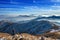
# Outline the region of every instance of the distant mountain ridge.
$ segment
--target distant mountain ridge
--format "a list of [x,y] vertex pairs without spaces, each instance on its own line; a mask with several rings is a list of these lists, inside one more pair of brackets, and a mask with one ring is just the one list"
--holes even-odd
[[55,18],[59,19],[60,17],[60,16],[56,16],[54,15],[47,18]]
[[16,16],[4,15],[0,15],[0,19],[1,17],[4,18],[10,18],[21,17],[36,17],[47,18],[60,18],[60,16],[56,16],[54,15],[46,17],[41,15],[35,16],[37,15],[20,15]]
[[0,21],[4,20],[8,20],[13,22],[24,21],[31,20],[36,18],[41,19],[60,19],[60,16],[56,16],[54,15],[46,17],[41,15],[40,16],[30,15],[22,15],[14,16],[4,15],[0,15]]
[[38,16],[38,18],[43,19],[51,19],[49,18],[54,19],[60,19],[60,16],[58,16],[52,15],[54,16],[43,17],[45,16],[40,17],[42,16]]

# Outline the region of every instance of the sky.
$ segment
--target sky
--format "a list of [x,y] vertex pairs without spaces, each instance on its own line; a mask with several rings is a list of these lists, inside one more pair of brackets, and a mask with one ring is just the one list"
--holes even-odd
[[29,14],[42,15],[59,15],[60,17],[60,0],[0,0],[0,15],[16,15],[25,14]]

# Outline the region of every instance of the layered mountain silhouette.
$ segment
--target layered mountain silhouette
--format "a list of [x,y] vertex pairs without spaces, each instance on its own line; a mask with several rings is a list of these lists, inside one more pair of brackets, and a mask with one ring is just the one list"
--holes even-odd
[[7,19],[8,20],[12,20],[21,18],[25,19],[23,18],[30,19],[37,17],[40,17],[40,19],[51,19],[49,18],[54,19],[60,19],[60,16],[56,16],[54,15],[46,17],[42,16],[38,16],[32,15],[22,15],[14,16],[4,15],[0,15],[0,20]]
[[13,35],[19,33],[27,33],[35,35],[46,33],[46,32],[51,30],[52,29],[58,29],[60,27],[51,22],[44,20],[37,21],[37,17],[36,19],[34,19],[30,21],[25,23],[21,23],[21,25],[18,21],[18,23],[15,23],[7,21],[0,21],[0,32],[8,33]]
[[54,15],[47,18],[55,18],[59,19],[60,17],[60,16],[56,16]]
[[53,16],[44,17],[44,16],[38,18],[43,19],[60,19],[60,16],[51,15]]

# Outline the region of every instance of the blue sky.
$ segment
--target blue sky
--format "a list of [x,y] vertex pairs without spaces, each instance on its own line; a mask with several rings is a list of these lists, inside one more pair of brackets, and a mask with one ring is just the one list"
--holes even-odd
[[30,14],[43,15],[60,15],[60,0],[0,0],[0,16],[1,14],[8,15],[13,15],[26,14]]

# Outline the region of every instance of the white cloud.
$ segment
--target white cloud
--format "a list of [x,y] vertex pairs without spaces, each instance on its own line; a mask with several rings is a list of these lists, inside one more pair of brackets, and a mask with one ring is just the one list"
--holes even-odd
[[[9,13],[10,16],[12,14],[12,15],[19,15],[19,14],[36,14],[36,15],[44,15],[44,16],[46,15],[47,16],[47,15],[59,15],[60,16],[60,9],[57,9],[57,8],[60,8],[60,6],[51,6],[51,8],[47,8],[48,9],[40,8],[36,6],[28,6],[28,7],[24,7],[24,9],[23,10],[18,10],[18,11],[7,11],[7,10],[9,10],[8,8],[6,11],[2,11],[6,9],[3,9],[0,13],[7,13],[7,14]],[[11,8],[10,10],[12,10]],[[55,8],[56,8],[56,9]]]
[[51,2],[60,2],[60,0],[51,0]]
[[50,7],[56,8],[60,8],[60,6],[52,6]]

